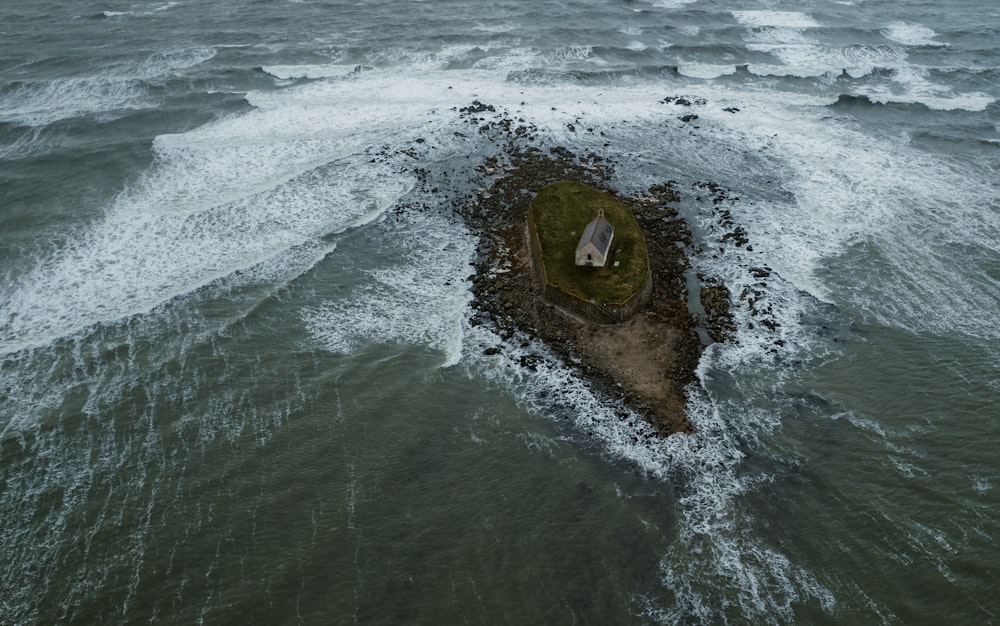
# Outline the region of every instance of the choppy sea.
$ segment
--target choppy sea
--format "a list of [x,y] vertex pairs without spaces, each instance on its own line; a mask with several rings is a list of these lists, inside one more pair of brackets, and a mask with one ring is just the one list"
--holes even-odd
[[[562,0],[550,2],[131,0],[6,0],[0,17],[0,624],[764,624],[1000,624],[1000,456],[1000,6],[991,0]],[[645,425],[526,337],[507,341],[470,321],[470,266],[478,243],[453,210],[479,183],[475,166],[503,151],[505,139],[477,131],[458,111],[476,100],[537,131],[531,145],[600,155],[618,164],[612,184],[623,195],[672,179],[682,195],[677,207],[693,229],[692,270],[729,286],[737,328],[734,342],[707,347],[687,400],[696,433],[650,440]],[[748,246],[725,235],[742,227]]]

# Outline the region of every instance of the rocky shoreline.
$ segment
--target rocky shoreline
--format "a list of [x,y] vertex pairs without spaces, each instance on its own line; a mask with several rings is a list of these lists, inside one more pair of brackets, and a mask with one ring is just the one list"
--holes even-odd
[[[534,196],[547,184],[561,180],[573,180],[611,193],[608,183],[613,167],[597,154],[577,155],[558,147],[545,152],[533,147],[511,150],[503,157],[492,157],[476,169],[490,181],[456,208],[458,214],[480,239],[475,275],[471,277],[474,311],[472,324],[491,324],[504,339],[511,339],[518,330],[541,340],[602,392],[646,416],[660,437],[693,429],[685,411],[685,389],[693,380],[703,347],[697,332],[699,319],[687,309],[686,276],[689,266],[685,250],[691,247],[691,232],[672,206],[678,199],[672,183],[657,184],[636,197],[616,197],[632,210],[645,235],[653,282],[653,298],[627,322],[604,325],[581,320],[544,301],[530,260],[526,229],[527,211]],[[486,352],[499,351],[501,347],[487,347]],[[523,365],[533,366],[527,356]]]

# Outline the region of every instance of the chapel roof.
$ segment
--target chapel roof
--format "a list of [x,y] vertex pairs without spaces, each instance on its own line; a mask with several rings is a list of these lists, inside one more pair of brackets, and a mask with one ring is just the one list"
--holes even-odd
[[610,244],[614,232],[614,228],[604,216],[602,210],[595,219],[588,223],[578,244],[577,249],[581,248],[589,242],[592,242],[601,252],[606,251]]

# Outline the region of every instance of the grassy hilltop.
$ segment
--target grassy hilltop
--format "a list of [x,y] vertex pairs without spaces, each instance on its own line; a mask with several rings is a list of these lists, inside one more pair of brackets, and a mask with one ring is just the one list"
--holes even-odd
[[[642,289],[648,276],[648,261],[644,238],[631,211],[609,194],[579,183],[565,181],[551,184],[540,190],[529,210],[529,226],[536,238],[541,251],[541,258],[536,260],[541,264],[545,279],[550,285],[585,301],[595,300],[602,304],[622,305]],[[585,226],[597,215],[599,209],[603,209],[606,218],[615,228],[609,264],[602,268],[575,266],[575,250]]]

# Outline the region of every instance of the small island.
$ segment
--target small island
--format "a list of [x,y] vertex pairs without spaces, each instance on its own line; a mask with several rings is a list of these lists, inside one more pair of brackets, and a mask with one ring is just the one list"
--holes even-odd
[[[628,167],[592,150],[580,155],[560,145],[541,146],[536,126],[477,100],[456,112],[487,140],[499,143],[500,150],[473,165],[452,170],[460,180],[470,175],[468,192],[456,201],[454,210],[479,240],[470,287],[473,295],[471,325],[489,325],[501,341],[481,347],[486,355],[505,351],[514,340],[526,347],[525,337],[541,341],[594,388],[612,401],[641,414],[653,427],[653,433],[635,436],[667,436],[694,430],[686,413],[687,393],[696,389],[697,371],[703,349],[708,343],[731,340],[734,330],[730,309],[731,293],[720,280],[692,272],[689,256],[697,251],[691,232],[675,206],[680,200],[675,181],[656,182],[643,189],[615,192],[616,168]],[[545,243],[531,244],[533,227],[537,235],[548,227],[540,222],[529,227],[529,211],[552,204],[570,206],[573,194],[598,194],[593,204],[555,230],[555,237],[566,237],[568,245],[552,253],[572,255],[596,209],[618,223],[609,255],[601,264],[613,271],[590,277],[592,291],[575,292],[571,282],[561,282],[546,263],[542,278],[532,256],[546,257]],[[630,214],[639,232],[634,245],[644,244],[647,269],[633,264],[635,248],[628,248],[628,219],[613,217],[620,205]],[[711,193],[713,205],[725,201],[725,191],[714,183],[702,181],[693,186]],[[428,193],[438,192],[425,169],[416,170]],[[745,233],[738,226],[725,237],[746,246]],[[521,353],[521,366],[535,368],[538,357]],[[567,275],[598,267],[570,267],[559,263]],[[623,279],[625,272],[633,273],[644,285],[636,291],[633,279]],[[556,302],[563,296],[575,298],[569,308]],[[721,225],[729,225],[723,212]],[[759,268],[762,277],[769,269]]]
[[[671,182],[658,183],[641,192],[625,196],[614,193],[608,183],[613,174],[612,164],[596,154],[578,155],[557,146],[547,152],[531,147],[488,158],[475,169],[484,175],[483,184],[455,209],[480,240],[472,283],[474,313],[470,323],[491,325],[505,342],[521,333],[540,339],[602,394],[646,417],[659,437],[693,430],[685,411],[687,387],[696,380],[695,372],[704,346],[698,335],[704,321],[688,309],[689,251],[693,245],[690,230],[672,205],[679,199]],[[605,267],[576,266],[573,258],[585,228],[601,211],[615,228]],[[487,354],[504,350],[501,344],[483,347]],[[524,356],[521,365],[534,367],[530,356]]]

